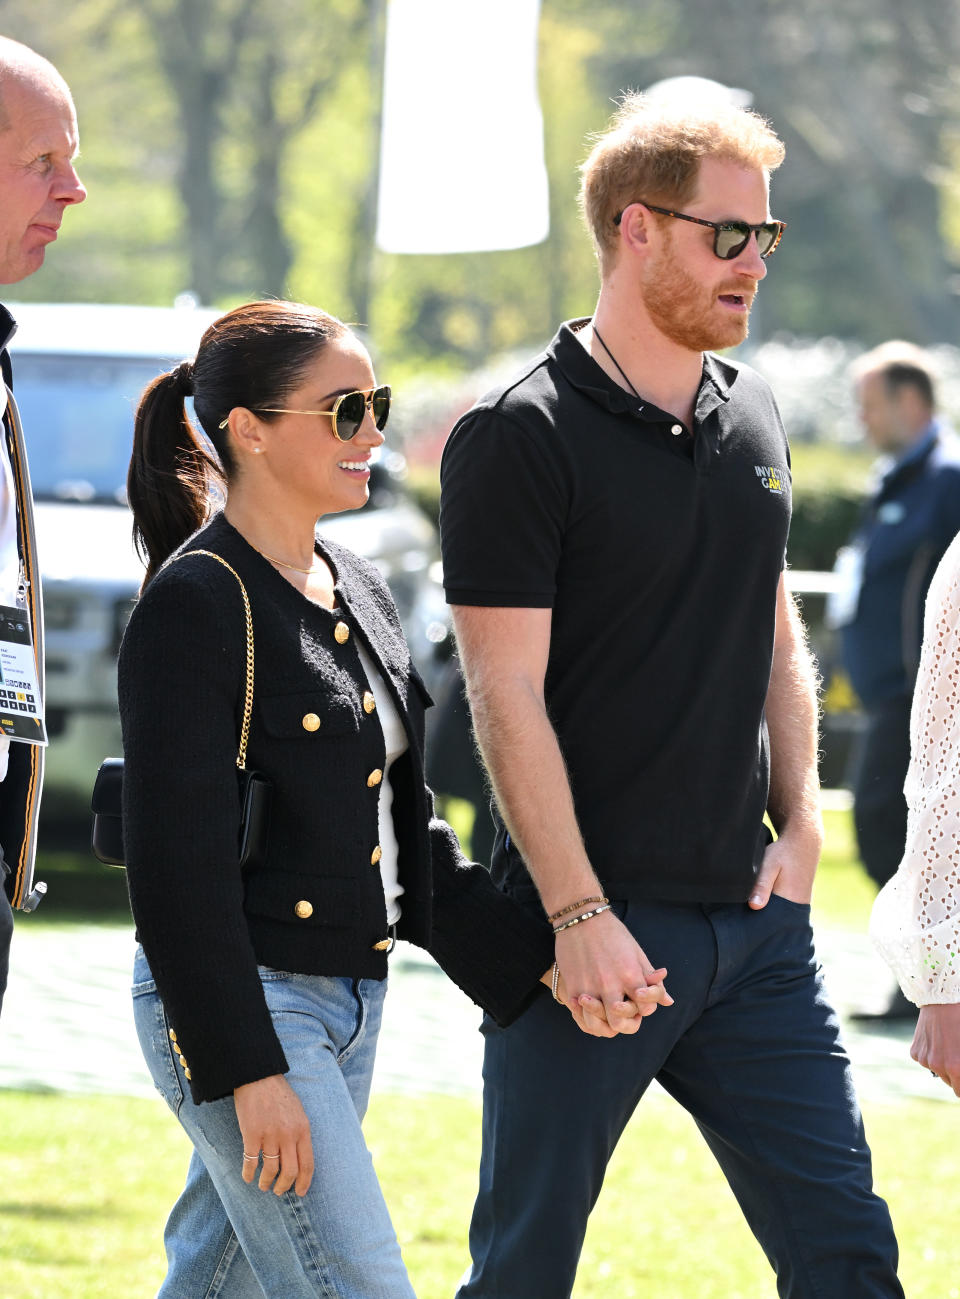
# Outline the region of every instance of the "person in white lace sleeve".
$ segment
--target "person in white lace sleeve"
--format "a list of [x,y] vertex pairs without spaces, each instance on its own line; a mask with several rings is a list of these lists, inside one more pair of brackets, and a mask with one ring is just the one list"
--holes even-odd
[[926,605],[923,645],[911,717],[911,759],[905,787],[909,815],[905,854],[895,875],[880,892],[873,909],[870,930],[875,945],[894,972],[905,995],[921,1009],[911,1051],[912,1057],[960,1094],[960,541],[957,537],[946,552],[931,583]]

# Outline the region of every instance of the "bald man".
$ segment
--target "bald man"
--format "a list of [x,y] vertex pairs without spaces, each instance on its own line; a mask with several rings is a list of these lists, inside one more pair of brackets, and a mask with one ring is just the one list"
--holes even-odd
[[[73,166],[79,143],[76,116],[69,88],[52,64],[22,44],[0,36],[0,285],[17,283],[41,268],[47,246],[55,240],[67,206],[83,201],[86,193]],[[16,328],[12,315],[0,304],[0,414],[4,430],[0,443],[0,606],[18,611],[16,621],[30,622],[41,694],[43,686],[43,623],[29,476],[21,426],[12,391],[12,372],[7,346]],[[42,898],[46,886],[34,882],[36,831],[43,767],[43,748],[10,737],[0,714],[0,874],[5,882],[0,894],[0,1007],[6,987],[13,922],[12,909],[33,910]]]

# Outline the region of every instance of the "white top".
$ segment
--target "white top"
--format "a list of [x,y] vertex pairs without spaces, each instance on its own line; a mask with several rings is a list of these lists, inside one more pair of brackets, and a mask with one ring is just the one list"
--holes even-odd
[[[16,508],[15,486],[5,437],[0,436],[0,604],[15,607],[19,582],[19,555],[17,543]],[[0,782],[6,777],[8,767],[10,738],[0,734]],[[0,382],[0,422],[6,408],[7,400],[5,386]]]
[[917,1005],[960,1002],[960,536],[951,543],[934,576],[926,601],[923,645],[911,716],[911,760],[904,791],[909,809],[905,854],[896,874],[879,893],[872,912],[870,932],[877,949],[892,968],[906,996]]
[[388,924],[396,924],[400,917],[401,911],[398,900],[404,891],[398,880],[398,845],[392,817],[393,790],[389,779],[391,766],[409,747],[408,739],[400,717],[381,675],[363,646],[358,641],[357,646],[361,663],[369,683],[376,705],[376,713],[383,733],[386,753],[383,778],[379,786],[379,843],[382,853],[379,864],[384,891]]

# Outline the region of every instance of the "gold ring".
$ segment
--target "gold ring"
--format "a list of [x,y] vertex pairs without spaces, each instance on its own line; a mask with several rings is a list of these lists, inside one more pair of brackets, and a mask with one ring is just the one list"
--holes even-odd
[[263,1159],[280,1159],[280,1151],[275,1154],[269,1154],[263,1153]]
[[251,1155],[244,1152],[243,1155],[243,1160],[248,1161],[257,1162],[259,1159],[259,1155]]

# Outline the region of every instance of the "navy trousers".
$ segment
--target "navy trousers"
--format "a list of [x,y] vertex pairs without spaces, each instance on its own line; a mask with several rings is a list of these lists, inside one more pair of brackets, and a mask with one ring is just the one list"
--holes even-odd
[[619,904],[624,920],[654,965],[668,967],[667,985],[676,1005],[658,1008],[635,1035],[608,1040],[586,1036],[545,989],[519,1020],[504,1030],[485,1020],[483,1144],[479,1188],[470,1231],[472,1268],[458,1299],[564,1299],[571,1294],[586,1226],[616,1142],[653,1077],[691,1114],[719,1163],[774,1271],[782,1299],[903,1299],[896,1273],[898,1251],[886,1204],[872,1192],[871,1160],[836,1017],[827,1001],[816,960],[807,907],[775,896],[760,913],[737,905]]
[[854,802],[854,821],[860,858],[867,872],[880,888],[894,875],[903,857],[907,831],[907,809],[904,786],[910,759],[910,728],[911,696],[889,701],[867,712],[866,727],[860,739],[853,786]]

